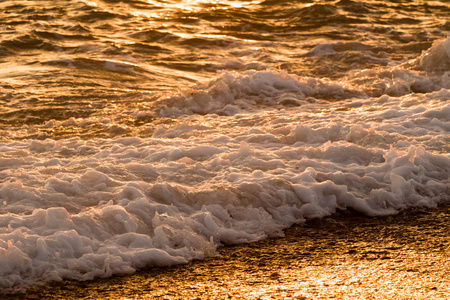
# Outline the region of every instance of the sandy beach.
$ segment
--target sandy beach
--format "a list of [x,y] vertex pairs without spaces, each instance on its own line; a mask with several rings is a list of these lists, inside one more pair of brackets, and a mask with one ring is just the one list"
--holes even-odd
[[124,276],[85,282],[66,282],[48,287],[42,287],[20,294],[10,295],[3,299],[187,299],[450,299],[450,240],[448,234],[450,227],[450,205],[431,209],[412,209],[394,216],[370,218],[344,212],[334,216],[310,221],[286,230],[284,238],[273,238],[250,244],[221,247],[218,251],[220,256],[179,266],[143,270],[131,276]]

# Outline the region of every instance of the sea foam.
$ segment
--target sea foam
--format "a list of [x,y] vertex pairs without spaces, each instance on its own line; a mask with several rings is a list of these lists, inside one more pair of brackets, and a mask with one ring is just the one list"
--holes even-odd
[[[135,137],[46,140],[0,141],[0,288],[7,290],[45,282],[67,279],[86,280],[118,274],[128,274],[147,266],[168,266],[214,255],[220,245],[252,242],[271,236],[282,236],[283,229],[306,220],[330,215],[339,210],[354,210],[370,216],[388,215],[412,207],[432,207],[450,201],[450,162],[449,151],[450,93],[446,81],[433,81],[448,76],[448,69],[442,69],[448,54],[448,39],[438,43],[416,60],[402,66],[390,67],[383,71],[392,74],[413,74],[414,80],[427,77],[436,84],[429,91],[420,93],[402,92],[394,96],[385,89],[381,96],[366,93],[371,81],[359,75],[338,81],[307,78],[280,71],[249,71],[241,73],[225,73],[210,81],[172,95],[154,103],[149,111],[136,111],[136,115],[143,114],[175,118],[172,123],[157,125],[148,137]],[[72,126],[96,120],[71,119],[66,125],[58,120],[41,126]],[[429,63],[429,59],[444,59],[443,64]],[[365,71],[383,78],[378,69]],[[398,82],[407,79],[403,76],[389,78]],[[360,85],[355,77],[365,81]]]

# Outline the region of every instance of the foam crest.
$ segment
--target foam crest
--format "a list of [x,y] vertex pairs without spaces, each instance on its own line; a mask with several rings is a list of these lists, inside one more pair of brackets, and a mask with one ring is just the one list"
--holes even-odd
[[[151,116],[176,117],[183,115],[199,114],[203,115],[207,114],[234,115],[244,110],[256,110],[269,107],[285,107],[300,106],[311,102],[322,101],[335,101],[357,97],[362,98],[370,96],[380,97],[384,94],[397,97],[413,93],[429,93],[450,88],[449,57],[450,39],[436,41],[433,46],[416,59],[403,64],[385,67],[378,67],[362,70],[337,81],[298,76],[281,71],[265,71],[225,72],[213,80],[198,84],[194,87],[162,98],[152,103]],[[328,56],[351,51],[358,53],[370,51],[374,53],[378,51],[376,47],[354,42],[321,44],[303,56]]]
[[262,106],[273,106],[279,104],[291,104],[298,106],[306,102],[308,97],[332,99],[338,99],[351,98],[362,94],[350,85],[343,83],[319,80],[313,78],[301,77],[281,71],[247,71],[243,73],[226,72],[214,80],[199,84],[193,88],[157,101],[153,105],[152,110],[162,116],[177,116],[185,114],[204,114],[213,113],[225,115],[234,115],[242,109],[256,109]]
[[425,51],[417,58],[397,66],[389,67],[381,67],[360,71],[348,77],[349,81],[365,90],[370,96],[379,96],[386,94],[393,96],[400,96],[412,93],[429,93],[443,89],[450,89],[450,38],[439,40],[434,43],[431,48]]
[[436,41],[431,48],[426,51],[419,57],[415,61],[415,63],[419,68],[428,72],[450,72],[450,38],[446,38],[448,39]]

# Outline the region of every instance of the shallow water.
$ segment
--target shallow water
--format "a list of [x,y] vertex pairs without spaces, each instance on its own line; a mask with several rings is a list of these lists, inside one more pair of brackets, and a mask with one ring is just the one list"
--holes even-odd
[[120,0],[70,1],[6,1],[0,4],[0,287],[5,291],[49,281],[70,279],[85,280],[133,272],[146,266],[166,266],[214,255],[219,245],[249,242],[283,234],[282,229],[306,220],[333,214],[336,210],[351,209],[371,216],[392,214],[410,207],[432,207],[450,201],[450,5],[445,1],[161,1]]

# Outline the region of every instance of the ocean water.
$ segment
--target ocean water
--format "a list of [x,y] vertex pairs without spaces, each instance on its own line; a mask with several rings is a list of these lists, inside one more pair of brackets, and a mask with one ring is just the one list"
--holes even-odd
[[306,220],[330,215],[339,210],[351,210],[371,216],[391,215],[408,208],[450,205],[450,5],[448,1],[395,0],[341,1],[135,0],[4,0],[0,2],[0,291],[11,291],[53,281],[94,279],[135,272],[139,268],[178,264],[215,255],[217,247],[283,235],[283,229]]

